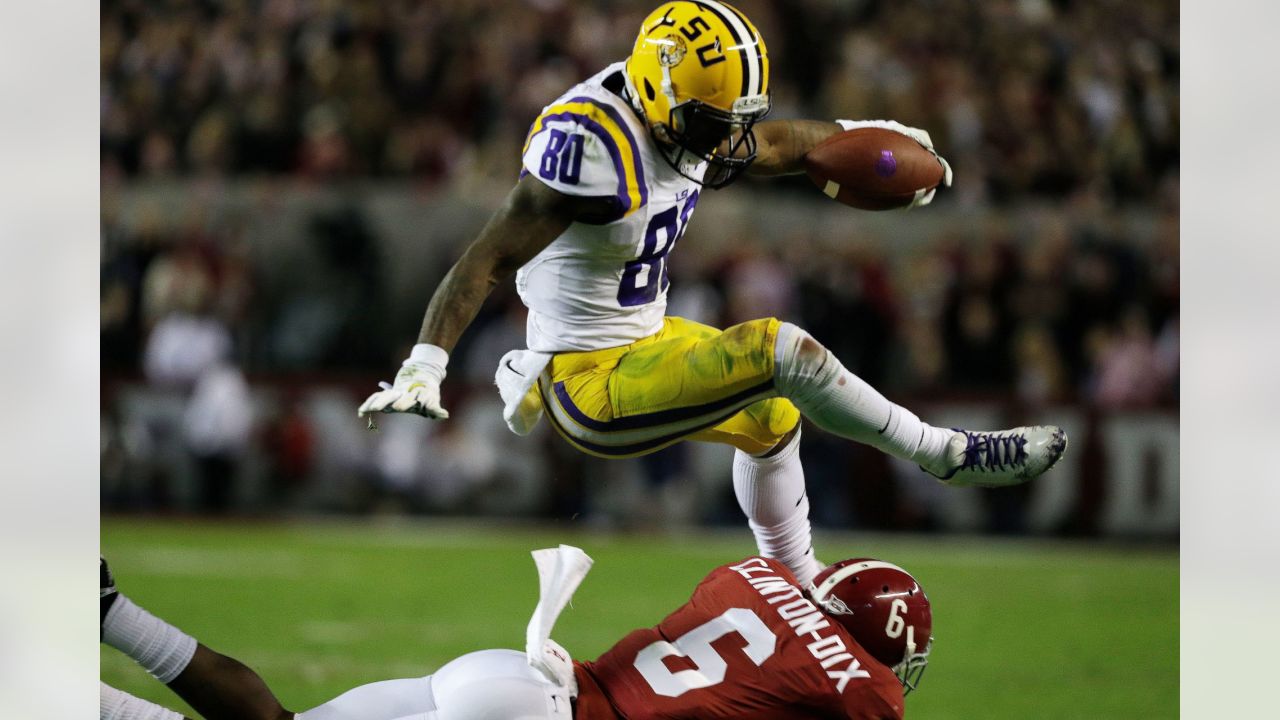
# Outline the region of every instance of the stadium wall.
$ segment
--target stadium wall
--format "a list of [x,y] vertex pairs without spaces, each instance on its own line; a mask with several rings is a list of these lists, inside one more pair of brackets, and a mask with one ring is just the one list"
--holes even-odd
[[[189,415],[183,394],[125,381],[107,389],[113,411],[104,421],[103,504],[106,510],[254,514],[267,512],[342,513],[398,512],[571,520],[624,528],[738,522],[732,494],[728,449],[692,442],[683,453],[620,461],[595,460],[572,453],[543,426],[526,439],[511,435],[500,419],[500,405],[492,388],[472,386],[455,398],[449,423],[429,423],[415,417],[387,416],[374,434],[353,414],[361,393],[356,383],[307,380],[256,380],[251,383],[252,422],[250,435],[226,479],[228,504],[206,508],[201,483],[210,482],[186,431]],[[1061,424],[1073,439],[1068,453],[1051,473],[1032,485],[999,490],[958,489],[944,486],[917,468],[809,428],[806,433],[808,477],[816,524],[836,528],[1159,539],[1177,539],[1179,510],[1179,421],[1174,410],[1099,412],[1076,404],[1035,409]],[[1027,409],[1010,402],[991,400],[918,403],[922,415],[936,423],[999,427],[1022,418]]]

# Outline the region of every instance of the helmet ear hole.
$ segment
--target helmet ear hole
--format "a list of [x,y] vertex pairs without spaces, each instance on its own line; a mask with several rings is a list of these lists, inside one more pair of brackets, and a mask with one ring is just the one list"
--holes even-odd
[[644,78],[644,87],[647,98],[650,102],[654,101],[656,98],[656,91],[648,78]]

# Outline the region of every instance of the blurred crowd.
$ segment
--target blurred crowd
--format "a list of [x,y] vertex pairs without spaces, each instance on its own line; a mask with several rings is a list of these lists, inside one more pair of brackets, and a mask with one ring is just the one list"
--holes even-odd
[[[514,179],[524,130],[543,105],[573,83],[626,54],[650,2],[330,0],[115,0],[102,6],[102,471],[104,507],[121,509],[410,511],[589,518],[603,523],[740,522],[722,449],[683,445],[637,461],[604,464],[572,452],[545,430],[518,440],[504,427],[491,375],[502,352],[524,344],[524,310],[509,284],[496,291],[452,356],[444,400],[454,416],[446,424],[389,416],[378,434],[366,432],[354,409],[407,351],[427,296],[459,251],[462,238],[439,245],[407,288],[388,281],[409,261],[368,178],[412,187],[418,200],[472,196],[477,181],[498,187]],[[995,404],[1013,421],[1062,404],[1089,415],[1152,409],[1176,413],[1179,371],[1178,6],[1167,2],[992,0],[988,2],[741,2],[769,42],[778,117],[888,117],[928,129],[961,176],[931,211],[951,219],[906,243],[885,236],[860,243],[808,224],[803,202],[827,202],[801,181],[732,191],[715,202],[748,206],[786,195],[796,230],[779,237],[745,227],[721,243],[711,222],[693,223],[672,270],[669,313],[723,326],[762,316],[779,316],[807,328],[859,375],[907,406],[972,402]],[[931,528],[930,501],[885,456],[814,431],[803,444],[816,523],[839,527]],[[287,221],[281,197],[359,187],[342,203]],[[991,499],[987,529],[1016,532],[1025,528],[1026,494]],[[132,188],[180,187],[182,212],[121,207]],[[275,225],[300,225],[307,258],[276,247]],[[258,198],[229,213],[216,199],[243,184],[256,184]],[[1087,437],[1072,449],[1101,464]]]
[[[468,172],[510,179],[518,166],[517,148],[536,113],[569,86],[628,54],[640,21],[657,0],[186,0],[114,0],[102,6],[101,71],[102,170],[106,179],[265,174],[327,180],[358,176],[405,177],[430,190]],[[889,118],[930,129],[943,153],[965,171],[967,200],[997,202],[1029,196],[1059,197],[1087,188],[1122,203],[1150,199],[1175,177],[1178,163],[1179,87],[1178,5],[1164,0],[985,0],[981,2],[857,0],[743,0],[738,4],[760,27],[770,51],[776,117]]]
[[[109,502],[123,506],[193,506],[211,510],[279,506],[345,510],[371,508],[381,496],[412,510],[495,513],[500,506],[515,514],[590,514],[599,475],[621,472],[577,455],[547,433],[527,440],[511,436],[503,424],[491,377],[503,352],[524,345],[525,311],[510,283],[498,287],[452,355],[444,399],[454,418],[434,424],[412,417],[386,418],[381,434],[367,433],[353,410],[406,353],[426,299],[388,296],[377,282],[394,260],[362,209],[321,212],[307,223],[308,235],[323,249],[321,269],[270,283],[247,247],[265,242],[236,223],[105,225],[101,338],[104,394],[104,472]],[[1139,214],[1141,233],[1132,233],[1122,217],[1104,209],[1067,211],[1043,208],[948,224],[910,246],[875,237],[861,243],[804,229],[773,239],[746,232],[716,246],[711,239],[721,228],[693,223],[672,270],[669,313],[723,327],[757,317],[778,316],[806,327],[861,377],[922,414],[938,403],[992,402],[1018,422],[1066,405],[1091,414],[1151,410],[1176,413],[1179,375],[1179,267],[1177,207]],[[881,455],[814,431],[805,443],[815,496],[825,486],[894,489],[893,472]],[[902,496],[893,499],[844,497],[814,513],[835,525],[870,523],[919,523]],[[692,492],[681,482],[700,461],[679,448],[630,465],[640,486],[656,492]],[[692,520],[734,516],[731,494],[699,500]],[[268,497],[237,501],[230,487],[247,472],[272,486]],[[171,485],[174,475],[221,478],[189,491],[186,501],[152,492]],[[422,268],[428,292],[448,266]],[[728,484],[728,458],[711,469]],[[383,312],[394,305],[402,321],[389,322]],[[689,509],[687,496],[670,502]]]
[[[800,229],[785,237],[762,237],[745,228],[729,242],[710,242],[723,229],[694,223],[672,269],[669,313],[723,327],[759,317],[776,316],[798,323],[826,342],[845,363],[874,384],[908,396],[1011,395],[1027,403],[1084,402],[1108,408],[1144,407],[1177,401],[1179,270],[1178,206],[1139,215],[1140,236],[1133,234],[1115,213],[1044,208],[945,225],[911,246],[895,246],[891,240]],[[228,219],[164,223],[156,217],[129,225],[104,215],[100,357],[105,373],[127,376],[141,371],[150,383],[164,387],[192,386],[208,366],[227,361],[259,376],[311,371],[352,375],[385,370],[411,340],[411,325],[379,319],[393,305],[399,318],[419,319],[426,296],[389,298],[383,280],[396,258],[359,205],[317,212],[304,230],[321,257],[319,270],[285,259],[307,275],[268,278],[249,246],[268,243]],[[483,385],[501,353],[524,342],[524,309],[509,282],[496,290],[454,353],[454,365],[481,369],[471,380]],[[434,267],[421,267],[422,287],[429,291],[461,248],[457,246]],[[769,193],[757,192],[738,201],[768,200]]]

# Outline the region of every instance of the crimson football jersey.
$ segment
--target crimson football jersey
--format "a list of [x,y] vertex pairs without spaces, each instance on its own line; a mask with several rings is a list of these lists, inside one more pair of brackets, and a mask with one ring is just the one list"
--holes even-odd
[[783,565],[771,559],[754,557],[715,569],[698,585],[690,601],[653,628],[634,630],[595,661],[576,664],[580,688],[575,720],[669,720],[843,718],[858,720],[898,720],[903,714],[903,691],[893,671],[873,659],[840,624],[828,617],[807,598],[793,576]]

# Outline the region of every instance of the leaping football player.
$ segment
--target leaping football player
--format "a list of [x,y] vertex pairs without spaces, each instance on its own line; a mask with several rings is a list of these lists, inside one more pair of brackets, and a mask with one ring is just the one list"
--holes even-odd
[[[533,553],[540,567],[542,595],[526,638],[526,650],[480,650],[454,659],[429,676],[387,680],[360,686],[297,716],[284,709],[258,674],[238,661],[213,651],[120,594],[102,562],[103,641],[131,656],[209,720],[688,720],[801,720],[809,718],[846,718],[850,720],[898,720],[904,716],[903,697],[918,685],[932,646],[932,608],[922,588],[909,573],[890,563],[867,559],[845,560],[822,570],[811,584],[801,585],[784,565],[770,558],[752,557],[716,568],[696,587],[690,600],[653,627],[633,630],[593,662],[575,662],[549,635],[556,618],[591,565],[591,559],[575,547],[563,546]],[[102,684],[100,720],[181,720],[182,715]]]
[[[905,134],[936,156],[928,133],[890,121],[761,120],[770,110],[768,54],[758,30],[740,11],[718,0],[680,0],[663,4],[644,20],[630,57],[571,88],[538,115],[525,140],[521,176],[501,206],[445,277],[430,301],[415,346],[393,381],[360,405],[359,416],[392,411],[446,419],[439,395],[450,352],[492,289],[515,272],[518,293],[528,308],[527,347],[504,356],[496,377],[511,430],[524,435],[544,413],[558,434],[578,450],[604,458],[636,457],[688,439],[734,446],[733,487],[763,556],[778,559],[805,585],[822,569],[812,550],[804,476],[798,453],[801,414],[822,429],[912,462],[949,484],[998,486],[1024,482],[1050,469],[1068,443],[1062,429],[1048,425],[979,432],[931,426],[847,370],[835,356],[801,327],[773,318],[753,320],[722,330],[665,314],[670,256],[689,225],[703,189],[725,187],[744,172],[767,176],[802,172],[804,156],[825,139],[844,130],[875,126]],[[932,201],[933,191],[915,197],[916,207]],[[948,184],[951,170],[939,156]]]

